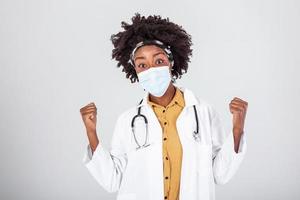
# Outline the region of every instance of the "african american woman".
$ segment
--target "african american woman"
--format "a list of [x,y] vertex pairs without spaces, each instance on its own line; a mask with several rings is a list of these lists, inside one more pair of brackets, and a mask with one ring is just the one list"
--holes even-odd
[[229,110],[232,115],[232,128],[229,133],[225,132],[218,113],[205,99],[196,96],[190,89],[176,85],[176,80],[186,73],[192,52],[191,45],[191,36],[180,26],[158,15],[145,17],[137,13],[132,18],[132,24],[121,22],[123,30],[111,36],[111,40],[113,44],[112,57],[118,62],[117,66],[121,67],[127,78],[133,83],[137,82],[145,92],[143,97],[136,104],[119,115],[112,136],[111,147],[108,151],[99,141],[96,128],[97,116],[97,107],[93,102],[81,108],[80,112],[85,126],[89,143],[83,157],[83,163],[94,178],[107,192],[118,192],[117,200],[215,200],[215,184],[225,184],[230,180],[238,169],[244,157],[246,150],[246,144],[244,126],[248,103],[240,98],[234,97],[229,104]]

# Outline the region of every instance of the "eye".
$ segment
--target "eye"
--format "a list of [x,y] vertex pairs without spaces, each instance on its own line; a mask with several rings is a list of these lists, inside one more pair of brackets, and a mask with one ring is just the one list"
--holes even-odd
[[[156,64],[160,64],[164,62],[164,60],[159,58],[159,59],[156,60]],[[160,62],[161,61],[163,62]]]
[[142,63],[137,66],[140,68],[142,67],[143,69],[145,66],[146,65]]

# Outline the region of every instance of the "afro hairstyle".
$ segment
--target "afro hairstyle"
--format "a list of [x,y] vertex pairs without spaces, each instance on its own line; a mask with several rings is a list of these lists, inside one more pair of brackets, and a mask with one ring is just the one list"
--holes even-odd
[[192,52],[191,45],[192,45],[191,36],[180,26],[174,23],[169,21],[170,18],[162,19],[160,15],[150,15],[146,18],[145,16],[141,16],[139,13],[135,13],[135,14],[132,18],[132,24],[129,24],[123,21],[121,22],[121,26],[124,30],[116,34],[112,34],[110,40],[112,41],[114,48],[112,51],[112,59],[114,59],[118,62],[117,67],[123,66],[122,71],[126,73],[126,78],[131,80],[131,84],[139,80],[133,65],[129,62],[131,53],[135,47],[137,43],[146,40],[158,40],[169,46],[173,56],[174,63],[173,67],[171,71],[172,79],[173,83],[177,78],[181,78],[182,74],[187,72],[188,66],[188,62],[190,62],[190,56],[192,56]]

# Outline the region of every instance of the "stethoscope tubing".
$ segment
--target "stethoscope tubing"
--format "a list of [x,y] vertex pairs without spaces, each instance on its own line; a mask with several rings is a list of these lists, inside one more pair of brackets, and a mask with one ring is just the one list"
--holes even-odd
[[[138,147],[135,149],[137,150],[141,148],[144,148],[150,145],[150,144],[146,143],[148,142],[148,120],[146,116],[142,114],[141,113],[141,105],[138,109],[138,113],[133,117],[131,123],[131,127],[134,138],[135,141]],[[142,145],[141,146],[137,140],[135,133],[135,121],[137,117],[142,117],[144,121],[146,128],[146,136],[145,143]],[[198,116],[197,112],[196,105],[193,105],[195,117],[196,123],[196,131],[193,131],[193,136],[196,141],[200,141],[199,128]],[[142,103],[143,99],[142,99],[139,104],[140,105]]]

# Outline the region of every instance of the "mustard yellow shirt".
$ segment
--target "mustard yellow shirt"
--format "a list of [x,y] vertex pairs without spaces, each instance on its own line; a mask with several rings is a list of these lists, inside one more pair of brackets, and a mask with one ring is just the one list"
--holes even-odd
[[183,93],[179,88],[175,87],[176,91],[174,96],[169,104],[165,107],[150,101],[148,95],[148,102],[152,107],[161,125],[163,132],[162,138],[163,140],[163,157],[164,191],[164,199],[173,200],[179,200],[180,182],[181,172],[182,152],[182,148],[176,125],[176,120],[185,105]]

